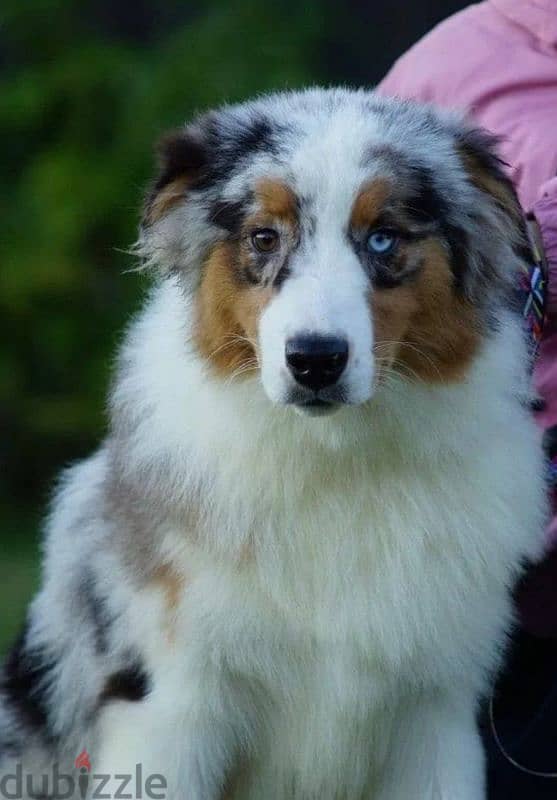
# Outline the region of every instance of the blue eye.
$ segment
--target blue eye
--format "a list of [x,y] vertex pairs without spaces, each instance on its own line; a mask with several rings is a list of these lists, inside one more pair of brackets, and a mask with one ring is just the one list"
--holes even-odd
[[377,254],[385,254],[393,250],[397,242],[396,236],[390,231],[386,229],[378,229],[370,234],[367,240],[367,247],[370,252]]

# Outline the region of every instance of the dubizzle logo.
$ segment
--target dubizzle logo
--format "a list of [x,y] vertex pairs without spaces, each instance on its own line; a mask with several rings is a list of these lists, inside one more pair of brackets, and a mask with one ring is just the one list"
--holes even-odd
[[88,772],[92,771],[91,770],[91,764],[89,755],[86,749],[83,749],[81,753],[76,757],[74,764],[77,769],[84,769]]
[[74,766],[78,772],[77,776],[61,772],[58,763],[52,764],[52,772],[39,775],[24,772],[21,763],[16,764],[14,773],[3,773],[0,779],[0,800],[22,800],[26,798],[55,797],[59,800],[121,800],[132,800],[132,798],[155,800],[166,800],[167,783],[165,777],[159,774],[143,775],[143,764],[137,763],[133,774],[124,773],[115,775],[100,773],[93,773],[89,752],[84,748],[75,759]]

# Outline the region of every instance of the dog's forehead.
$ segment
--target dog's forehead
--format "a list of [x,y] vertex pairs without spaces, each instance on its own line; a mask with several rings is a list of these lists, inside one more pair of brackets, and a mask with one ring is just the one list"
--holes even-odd
[[[255,188],[259,180],[270,178],[282,181],[291,187],[307,210],[310,206],[317,215],[346,215],[360,191],[374,180],[386,180],[399,196],[416,192],[421,177],[427,173],[430,183],[433,175],[439,191],[455,182],[454,160],[447,132],[439,128],[431,129],[422,118],[405,113],[390,113],[389,106],[363,107],[358,103],[347,104],[332,108],[326,106],[298,108],[286,118],[283,108],[265,108],[265,119],[269,137],[266,144],[251,152],[227,183],[223,193],[230,199],[238,199]],[[234,136],[234,126],[229,131]]]
[[336,114],[332,119],[305,132],[293,147],[289,168],[294,187],[300,197],[320,216],[328,213],[347,213],[361,187],[372,179],[384,175],[385,165],[379,161],[373,162],[369,157],[369,150],[378,139],[378,131],[374,130],[373,119],[363,120],[357,117],[353,120],[347,120]]

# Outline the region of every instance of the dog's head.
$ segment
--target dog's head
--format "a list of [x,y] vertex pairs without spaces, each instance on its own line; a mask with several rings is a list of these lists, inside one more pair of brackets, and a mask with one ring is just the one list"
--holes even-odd
[[487,136],[456,119],[413,104],[385,100],[366,92],[312,90],[299,93],[281,94],[207,114],[189,126],[168,135],[160,145],[160,172],[147,199],[139,247],[147,264],[178,275],[192,297],[195,311],[194,340],[200,353],[220,375],[237,379],[258,374],[271,402],[293,405],[310,413],[322,413],[343,404],[363,404],[393,372],[426,382],[460,381],[493,327],[524,244],[520,209]]

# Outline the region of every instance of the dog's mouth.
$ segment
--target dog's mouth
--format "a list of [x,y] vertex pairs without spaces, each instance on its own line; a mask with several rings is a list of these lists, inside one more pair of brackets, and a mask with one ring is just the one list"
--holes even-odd
[[298,413],[308,416],[324,416],[333,413],[339,409],[340,405],[341,404],[316,398],[310,400],[294,403],[293,406]]

